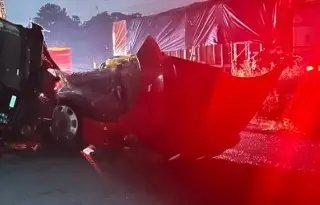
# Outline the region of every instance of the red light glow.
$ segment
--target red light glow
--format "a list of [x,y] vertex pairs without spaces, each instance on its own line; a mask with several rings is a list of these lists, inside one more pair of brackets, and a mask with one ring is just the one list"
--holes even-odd
[[63,87],[64,84],[63,83],[60,79],[59,81],[58,81],[55,83],[54,90],[58,90]]

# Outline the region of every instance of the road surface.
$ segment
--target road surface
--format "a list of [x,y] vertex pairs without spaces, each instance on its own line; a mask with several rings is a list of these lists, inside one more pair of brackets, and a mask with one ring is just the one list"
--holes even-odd
[[230,204],[234,205],[241,204],[245,205],[294,204],[320,204],[320,175],[320,147],[318,143],[305,140],[292,140],[292,138],[249,133],[242,133],[242,141],[234,148],[227,151],[209,162],[203,162],[199,161],[197,165],[188,169],[177,168],[165,170],[149,156],[142,155],[138,158],[127,157],[117,161],[103,165],[104,173],[99,176],[86,160],[80,157],[61,158],[57,157],[43,158],[22,158],[14,156],[8,156],[0,160],[0,205],[7,205],[119,205],[174,205],[178,204],[185,205],[204,205],[209,204],[226,205]]

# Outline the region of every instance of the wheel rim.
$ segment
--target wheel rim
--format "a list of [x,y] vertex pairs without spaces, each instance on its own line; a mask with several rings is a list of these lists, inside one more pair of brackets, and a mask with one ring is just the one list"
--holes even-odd
[[73,140],[76,136],[78,131],[79,125],[79,121],[76,112],[70,107],[66,105],[59,105],[57,106],[56,106],[53,112],[52,119],[52,123],[50,129],[52,135],[55,139],[60,140]]

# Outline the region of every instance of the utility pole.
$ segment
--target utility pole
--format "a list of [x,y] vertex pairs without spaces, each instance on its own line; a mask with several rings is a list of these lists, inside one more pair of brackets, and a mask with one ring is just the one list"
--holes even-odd
[[0,0],[0,18],[6,19],[7,17],[6,11],[5,7],[4,0]]

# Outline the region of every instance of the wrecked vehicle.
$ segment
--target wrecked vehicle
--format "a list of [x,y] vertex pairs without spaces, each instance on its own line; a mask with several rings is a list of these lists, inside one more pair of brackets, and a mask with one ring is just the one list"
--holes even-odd
[[239,142],[239,132],[245,127],[261,106],[269,92],[275,85],[286,64],[285,58],[271,52],[261,57],[265,64],[271,64],[265,59],[273,59],[276,66],[267,74],[252,78],[241,78],[232,76],[226,73],[220,68],[164,55],[160,50],[154,39],[148,36],[136,55],[118,65],[116,69],[108,69],[108,65],[100,69],[84,73],[78,73],[67,76],[60,75],[64,84],[58,87],[58,104],[53,115],[52,134],[57,138],[69,143],[78,143],[83,147],[90,146],[85,152],[89,154],[97,150],[109,150],[121,148],[132,135],[155,152],[168,159],[178,154],[189,159],[193,159],[204,156],[214,156],[233,146]]
[[[107,68],[105,65],[98,69],[87,72],[79,73],[74,73],[70,75],[58,70],[54,70],[60,80],[57,84],[55,88],[57,92],[58,106],[56,106],[53,112],[51,125],[50,129],[52,137],[62,146],[67,146],[67,148],[81,148],[85,145],[91,144],[92,139],[95,145],[102,145],[100,134],[101,128],[108,125],[104,124],[109,122],[113,124],[117,122],[120,116],[129,111],[134,104],[138,95],[140,80],[140,67],[138,59],[134,56],[127,61],[123,61],[122,69],[115,65]],[[101,122],[101,126],[96,126],[92,127],[86,123],[86,119]],[[103,134],[111,135],[109,126],[107,132],[103,132]],[[91,138],[88,143],[85,136]],[[94,139],[97,133],[96,141]],[[129,64],[127,66],[125,62]]]
[[[50,56],[45,45],[42,31],[42,27],[36,24],[32,24],[32,28],[26,28],[20,25],[17,25],[0,18],[0,39],[1,43],[0,48],[1,51],[0,56],[1,60],[0,71],[0,129],[1,147],[17,148],[20,147],[22,149],[28,147],[27,142],[31,142],[32,146],[38,143],[34,141],[38,141],[35,136],[39,126],[45,117],[44,113],[49,114],[46,116],[51,116],[49,105],[53,108],[55,103],[55,93],[53,89],[55,84],[59,79],[48,72],[48,68],[59,69]],[[21,146],[14,147],[15,144],[26,143]]]

